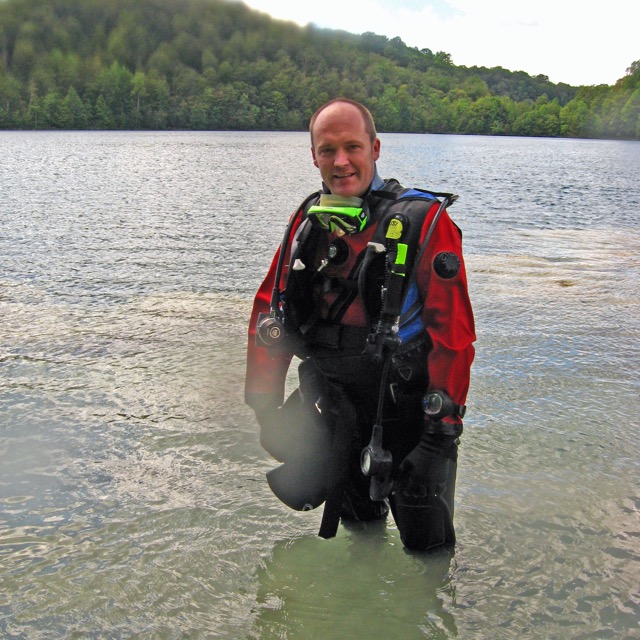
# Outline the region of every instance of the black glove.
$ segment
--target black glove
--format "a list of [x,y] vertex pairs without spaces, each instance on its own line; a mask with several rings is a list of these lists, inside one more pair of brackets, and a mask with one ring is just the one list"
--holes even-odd
[[418,498],[439,495],[444,491],[448,477],[450,460],[456,461],[457,452],[457,436],[443,435],[431,433],[425,433],[419,443],[404,459],[399,466],[397,477],[398,487],[405,495]]
[[247,395],[246,400],[247,404],[254,410],[257,421],[261,428],[267,428],[272,425],[276,418],[278,408],[282,403],[282,398],[279,394],[261,393],[252,393]]
[[277,394],[257,393],[253,393],[246,396],[246,402],[251,406],[255,413],[256,419],[260,427],[260,442],[263,448],[279,461],[282,461],[283,455],[282,447],[281,443],[283,439],[280,434],[278,429],[279,421],[279,406],[283,401]]

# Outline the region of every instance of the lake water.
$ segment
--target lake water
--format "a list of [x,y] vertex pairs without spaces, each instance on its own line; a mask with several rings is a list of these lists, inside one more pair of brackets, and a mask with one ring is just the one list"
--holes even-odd
[[456,510],[458,543],[454,554],[406,554],[393,524],[344,528],[330,541],[316,537],[322,511],[292,513],[270,493],[263,474],[275,465],[259,445],[254,417],[242,402],[246,329],[251,303],[292,210],[319,185],[304,133],[0,132],[0,637],[35,640],[52,638],[399,639],[640,639],[639,399],[640,325],[640,142],[383,134],[380,173],[407,184],[461,195],[449,213],[461,227],[479,338],[459,463]]

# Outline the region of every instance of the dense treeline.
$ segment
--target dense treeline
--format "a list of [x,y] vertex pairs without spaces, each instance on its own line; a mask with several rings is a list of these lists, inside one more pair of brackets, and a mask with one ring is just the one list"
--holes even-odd
[[46,5],[37,0],[0,0],[0,128],[302,130],[319,103],[338,94],[360,100],[370,107],[382,131],[541,136],[565,136],[640,139],[640,61],[632,63],[625,76],[613,86],[574,87],[551,83],[547,77],[493,68],[455,66],[447,53],[407,47],[401,40],[367,33],[360,36],[277,21],[237,3],[220,0],[50,0]]

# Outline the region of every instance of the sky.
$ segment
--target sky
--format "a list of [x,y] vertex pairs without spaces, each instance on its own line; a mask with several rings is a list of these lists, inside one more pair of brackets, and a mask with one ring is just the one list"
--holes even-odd
[[495,67],[499,66],[511,71],[524,71],[533,76],[544,74],[554,83],[562,82],[575,86],[604,84],[611,85],[624,76],[631,63],[640,59],[640,0],[319,0],[243,0],[244,4],[277,19],[291,21],[301,26],[313,24],[320,28],[337,29],[359,34],[369,31],[389,38],[400,37],[407,46],[447,52],[455,65]]

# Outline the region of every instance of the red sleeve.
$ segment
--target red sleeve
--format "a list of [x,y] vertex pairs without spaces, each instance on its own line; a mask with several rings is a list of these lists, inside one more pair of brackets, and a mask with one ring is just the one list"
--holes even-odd
[[[284,397],[286,376],[293,354],[285,351],[273,358],[267,349],[256,345],[255,341],[256,325],[260,313],[268,313],[270,309],[270,304],[281,247],[279,247],[275,254],[268,272],[256,294],[249,323],[245,385],[245,402],[256,409],[265,397],[271,397],[276,404],[282,404]],[[286,281],[287,265],[290,248],[290,243],[286,250],[285,261],[280,283],[281,292]],[[295,228],[291,233],[290,237],[294,236]]]
[[[473,343],[476,339],[473,313],[468,293],[467,280],[462,251],[461,234],[444,210],[437,223],[419,267],[417,281],[424,303],[423,320],[432,345],[427,362],[429,382],[429,390],[441,390],[446,392],[456,404],[464,405],[470,381],[470,369],[475,353]],[[436,258],[441,254],[448,254],[448,265],[459,265],[455,274],[451,275],[455,268],[446,273],[436,267]],[[423,241],[439,205],[433,204],[422,231]]]

